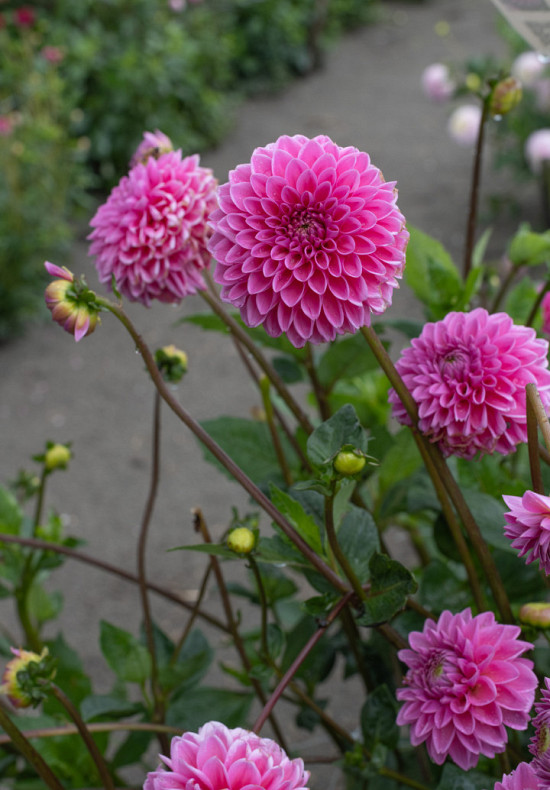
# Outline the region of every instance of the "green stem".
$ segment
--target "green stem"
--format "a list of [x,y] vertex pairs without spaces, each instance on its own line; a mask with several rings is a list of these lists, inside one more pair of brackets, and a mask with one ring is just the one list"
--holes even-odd
[[497,311],[507,291],[516,275],[521,268],[523,264],[519,263],[512,266],[503,280],[496,295],[492,306],[489,312],[493,313]]
[[481,177],[482,156],[485,126],[489,115],[489,102],[487,98],[483,102],[482,111],[476,145],[470,190],[469,211],[466,230],[466,238],[463,275],[465,281],[471,269],[476,232],[479,192]]
[[[62,554],[71,558],[99,569],[135,584],[140,583],[137,576],[123,569],[99,559],[81,553],[73,549],[38,539],[20,537],[9,534],[0,533],[0,543],[9,543],[21,545]],[[193,613],[195,607],[170,590],[154,583],[148,582],[146,587],[154,592]],[[197,615],[221,631],[228,632],[227,626],[217,618],[202,610],[197,610]]]
[[[183,729],[168,725],[151,723],[133,722],[101,722],[99,723],[87,723],[86,726],[90,733],[111,732],[134,732],[159,732],[176,735],[181,735]],[[77,735],[81,733],[76,726],[68,724],[63,726],[26,730],[24,734],[27,739],[55,737]],[[9,744],[12,740],[8,735],[0,735],[0,746]]]
[[427,453],[431,459],[434,469],[446,490],[461,520],[480,561],[501,615],[505,622],[514,622],[513,616],[506,592],[493,558],[485,542],[460,489],[449,470],[441,451],[437,445],[430,442],[418,429],[418,410],[415,402],[378,337],[371,327],[363,327],[361,331],[382,368],[399,397],[412,423],[413,429],[417,431]]
[[33,523],[33,535],[35,535],[41,521],[45,494],[47,472],[44,464],[41,472],[40,481],[37,491],[37,498]]
[[[531,477],[533,489],[537,494],[544,494],[544,488],[540,463],[538,438],[537,399],[528,388],[536,385],[527,385],[526,390],[526,410],[528,442],[528,451]],[[535,394],[538,395],[538,393],[535,386]],[[540,402],[540,395],[538,399]]]
[[246,332],[232,316],[227,312],[218,298],[208,291],[203,291],[199,293],[216,315],[221,318],[231,332],[255,359],[259,366],[268,377],[279,394],[308,436],[313,430],[313,427],[307,416],[293,397],[283,381],[269,362],[260,351]]
[[274,412],[270,394],[270,383],[267,376],[262,376],[259,382],[260,392],[268,426],[276,456],[284,478],[286,485],[290,487],[293,483],[292,478],[277,429],[274,422]]
[[64,790],[62,784],[41,756],[32,745],[27,738],[19,729],[0,705],[0,725],[7,735],[8,742],[11,742],[31,765],[50,790]]
[[[163,723],[165,714],[163,694],[159,682],[157,657],[152,618],[148,595],[146,573],[146,551],[148,534],[158,489],[160,474],[161,400],[159,393],[155,391],[154,399],[151,473],[149,491],[142,519],[137,548],[137,571],[146,641],[151,660],[151,689],[154,705],[154,722]],[[166,754],[169,750],[169,741],[163,733],[159,733],[159,742],[162,752]]]
[[209,579],[212,572],[212,567],[210,563],[206,569],[200,588],[198,596],[190,616],[182,634],[175,647],[172,655],[170,659],[170,664],[174,665],[177,661],[181,651],[197,617],[198,617],[200,605],[205,595]]
[[261,643],[262,657],[265,661],[269,661],[270,656],[267,636],[268,620],[268,605],[265,590],[259,567],[251,553],[248,558],[250,566],[255,577],[260,601],[261,611]]
[[306,351],[305,366],[312,385],[314,394],[318,405],[320,414],[323,421],[328,420],[331,416],[331,412],[329,404],[326,397],[326,394],[319,380],[315,366],[311,345],[308,341],[305,348]]
[[334,522],[333,511],[334,495],[325,497],[325,527],[328,541],[333,554],[336,560],[342,569],[355,593],[361,601],[365,601],[367,596],[348,559],[342,550],[338,542]]
[[38,631],[33,624],[31,620],[28,608],[28,598],[30,585],[26,579],[26,575],[24,571],[21,586],[15,590],[15,598],[18,617],[25,636],[25,642],[27,647],[33,652],[40,653],[43,647]]
[[142,357],[155,386],[164,400],[185,425],[190,429],[199,440],[217,459],[231,475],[250,495],[281,529],[313,566],[339,591],[347,593],[347,587],[343,582],[312,549],[265,495],[231,458],[191,416],[174,397],[160,374],[150,350],[126,314],[120,306],[102,297],[96,297],[96,301],[116,316],[129,333]]
[[96,766],[105,790],[114,790],[114,784],[106,764],[97,746],[79,713],[76,707],[60,688],[54,684],[50,687],[53,694],[65,709],[77,728]]

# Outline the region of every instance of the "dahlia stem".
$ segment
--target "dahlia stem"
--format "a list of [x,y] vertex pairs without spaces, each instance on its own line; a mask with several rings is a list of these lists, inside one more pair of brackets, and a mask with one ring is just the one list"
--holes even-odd
[[37,498],[34,518],[33,523],[33,534],[36,534],[36,529],[40,526],[40,522],[42,518],[42,514],[45,495],[46,481],[46,477],[47,477],[45,464],[44,463],[42,470],[39,484],[37,492]]
[[153,357],[148,347],[121,306],[101,297],[96,297],[97,302],[116,316],[129,333],[142,357],[152,379],[161,396],[179,418],[210,451],[231,475],[250,495],[281,529],[313,566],[339,591],[347,593],[347,586],[339,577],[310,547],[264,494],[231,458],[184,408],[175,398],[165,383],[156,365]]
[[207,589],[209,578],[212,572],[212,566],[210,563],[206,568],[196,601],[193,607],[193,609],[180,638],[174,648],[170,661],[171,666],[175,664],[199,614],[199,609]]
[[331,496],[325,496],[325,526],[327,538],[331,549],[336,560],[344,572],[351,586],[360,600],[365,601],[367,596],[348,559],[342,550],[338,542],[334,522],[333,512],[334,494],[334,489]]
[[452,506],[445,488],[429,454],[426,450],[425,444],[416,430],[413,430],[413,436],[415,440],[431,478],[446,521],[450,530],[461,560],[466,570],[474,601],[479,612],[484,611],[486,607],[484,597],[474,564],[460,525]]
[[480,183],[481,179],[481,171],[483,146],[485,126],[489,115],[489,102],[487,97],[483,102],[472,173],[469,204],[469,211],[466,229],[466,237],[463,274],[464,281],[466,280],[471,270],[476,231]]
[[548,280],[537,296],[536,300],[534,302],[530,312],[525,323],[525,326],[532,326],[534,320],[545,295],[550,289],[550,280]]
[[65,709],[68,714],[73,721],[88,750],[91,757],[96,766],[98,773],[103,784],[104,790],[115,790],[112,778],[103,757],[79,713],[76,707],[63,691],[57,685],[53,684],[50,687],[53,694]]
[[[9,534],[0,533],[0,543],[11,543],[61,554],[76,560],[95,567],[124,579],[135,584],[140,584],[137,576],[123,569],[99,559],[81,553],[73,549],[48,542],[40,539],[26,538]],[[192,612],[195,610],[195,606],[190,604],[179,596],[168,589],[153,583],[147,582],[147,588],[155,592],[166,599]],[[222,631],[229,633],[227,626],[215,617],[207,612],[197,609],[196,614],[210,624]]]
[[210,307],[224,322],[232,333],[242,344],[256,361],[260,367],[270,380],[282,399],[294,415],[301,426],[308,435],[313,431],[313,427],[307,416],[293,397],[284,383],[273,367],[238,323],[224,308],[221,302],[208,291],[201,291],[200,294]]
[[[255,693],[262,705],[266,706],[266,697],[260,683],[252,674],[252,666],[243,641],[238,629],[238,625],[234,615],[230,598],[218,558],[214,555],[210,555],[209,559],[215,575],[224,611],[232,637],[243,667],[247,674]],[[213,543],[202,511],[196,507],[193,512],[195,521],[195,530],[200,533],[205,543]],[[270,724],[281,746],[288,752],[285,739],[274,713],[270,710],[269,715]]]
[[526,413],[528,441],[528,450],[530,471],[533,489],[537,494],[544,494],[544,488],[539,454],[538,431],[538,426],[537,415],[533,401],[537,399],[529,396],[529,392],[526,387]]
[[[151,470],[149,491],[142,519],[137,548],[137,568],[145,634],[148,649],[151,659],[151,689],[154,705],[153,717],[155,722],[163,723],[164,717],[164,704],[162,692],[159,684],[157,656],[150,605],[148,595],[146,573],[146,551],[148,534],[157,494],[160,475],[161,400],[159,393],[155,389],[153,416],[153,429],[151,455]],[[168,753],[170,743],[164,734],[159,733],[159,742],[163,753]]]
[[513,280],[524,264],[522,263],[512,265],[506,276],[502,280],[500,287],[496,295],[493,303],[489,312],[493,313],[497,311]]
[[39,753],[29,741],[27,736],[20,730],[5,711],[0,705],[0,726],[5,732],[7,736],[0,736],[1,740],[7,743],[12,743],[15,747],[32,766],[48,788],[51,790],[64,790],[62,784]]
[[274,412],[270,394],[270,382],[267,376],[261,376],[259,384],[262,401],[268,427],[277,459],[286,484],[289,488],[293,484],[293,480],[288,465],[277,429],[274,422]]
[[268,624],[268,607],[265,589],[259,568],[253,556],[249,555],[248,560],[257,584],[261,610],[261,644],[262,658],[267,662],[270,657],[267,634]]
[[478,556],[491,589],[497,606],[505,622],[514,622],[513,616],[507,595],[493,558],[459,487],[453,477],[438,446],[428,441],[418,428],[418,412],[417,405],[372,327],[363,327],[361,331],[382,368],[400,399],[427,453],[460,518]]
[[322,621],[318,623],[318,629],[309,639],[289,668],[285,673],[262,710],[253,727],[253,731],[259,734],[262,728],[282,694],[293,678],[301,665],[315,646],[325,633],[328,627],[338,616],[342,610],[351,600],[356,593],[354,592],[346,593]]
[[549,420],[541,400],[540,394],[535,384],[531,382],[526,385],[526,398],[535,417],[537,423],[540,428],[546,447],[546,449],[550,451],[550,425]]
[[[87,723],[86,726],[90,733],[125,731],[132,732],[160,732],[168,734],[179,735],[182,733],[182,729],[168,725],[160,724],[136,722],[102,722],[98,723]],[[24,734],[27,739],[42,738],[65,736],[78,735],[79,731],[75,724],[68,724],[62,726],[25,730]],[[8,744],[13,740],[7,735],[0,735],[0,746]]]
[[319,380],[315,366],[313,354],[309,341],[305,347],[306,353],[305,364],[306,370],[310,379],[318,406],[321,419],[326,422],[331,416],[331,410],[324,390]]

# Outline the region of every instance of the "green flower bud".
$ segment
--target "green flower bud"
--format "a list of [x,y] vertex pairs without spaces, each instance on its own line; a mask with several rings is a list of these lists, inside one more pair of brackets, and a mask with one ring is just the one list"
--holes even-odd
[[492,116],[501,116],[507,114],[517,106],[522,98],[522,87],[520,81],[513,77],[509,77],[495,84],[489,100],[489,111]]
[[68,446],[61,444],[52,444],[47,450],[44,456],[44,464],[47,471],[51,471],[55,469],[66,469],[69,462],[72,456],[71,452]]
[[338,453],[334,460],[333,464],[335,471],[344,476],[352,476],[362,471],[366,463],[366,459],[365,456],[354,450],[343,450]]
[[245,527],[238,527],[230,532],[227,539],[228,548],[238,554],[249,554],[254,549],[256,540],[253,532],[249,529]]
[[155,361],[165,380],[174,383],[178,383],[187,371],[188,367],[188,359],[186,353],[172,344],[159,349],[155,353]]

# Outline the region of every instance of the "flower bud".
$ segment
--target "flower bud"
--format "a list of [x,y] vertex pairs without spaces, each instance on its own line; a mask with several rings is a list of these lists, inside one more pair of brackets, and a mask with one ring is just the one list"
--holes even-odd
[[511,74],[518,79],[521,83],[527,87],[534,87],[539,78],[542,77],[545,67],[544,63],[536,52],[532,51],[528,51],[520,54],[514,61],[511,67]]
[[172,142],[169,137],[157,129],[154,133],[148,132],[144,132],[143,139],[134,153],[130,162],[132,168],[139,163],[145,164],[150,157],[157,159],[163,154],[168,153],[174,150]]
[[230,550],[240,554],[248,554],[255,548],[256,539],[253,531],[245,527],[238,527],[230,532],[227,539],[227,545]]
[[47,450],[44,457],[44,463],[46,471],[52,471],[55,469],[66,469],[69,461],[71,458],[71,452],[68,446],[61,444],[52,444]]
[[43,699],[45,687],[55,677],[55,669],[47,648],[44,649],[40,655],[36,653],[22,649],[18,649],[12,647],[11,652],[15,657],[8,662],[5,669],[0,687],[0,693],[6,695],[14,707],[19,708],[35,706]]
[[469,72],[465,78],[465,85],[468,90],[473,93],[478,93],[482,86],[482,82],[481,78],[477,73],[473,72]]
[[535,602],[533,603],[524,604],[520,609],[519,616],[520,621],[525,624],[540,628],[546,628],[550,627],[550,603],[542,602]]
[[448,132],[452,139],[461,146],[469,147],[475,145],[479,132],[482,112],[480,106],[467,104],[457,107],[451,115],[448,122]]
[[83,279],[77,280],[68,269],[46,262],[45,266],[49,274],[63,278],[55,280],[48,285],[45,291],[45,301],[52,314],[53,319],[68,332],[74,335],[76,342],[94,331],[100,319],[98,313],[99,307],[95,302],[96,296],[87,286]]
[[172,383],[178,383],[187,371],[188,367],[188,359],[186,353],[172,344],[159,349],[155,353],[155,361],[159,370],[162,374],[164,379]]
[[544,163],[550,160],[550,129],[544,128],[533,132],[527,139],[525,145],[525,156],[532,172],[537,175],[543,172]]
[[344,476],[352,476],[362,471],[366,463],[366,459],[365,456],[354,450],[343,450],[338,453],[334,460],[333,464],[335,471]]
[[489,101],[489,111],[492,116],[501,116],[507,114],[517,106],[522,98],[522,84],[514,77],[509,77],[497,83],[493,89]]
[[456,88],[456,84],[452,79],[448,68],[445,64],[439,63],[433,63],[424,69],[421,80],[424,92],[429,99],[435,102],[443,102],[451,98]]

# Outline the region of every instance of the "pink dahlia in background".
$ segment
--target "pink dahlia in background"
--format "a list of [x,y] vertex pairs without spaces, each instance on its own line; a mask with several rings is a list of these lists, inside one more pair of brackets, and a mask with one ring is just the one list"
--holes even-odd
[[456,84],[452,78],[448,67],[442,63],[433,63],[425,68],[422,74],[421,81],[422,87],[425,94],[429,99],[435,102],[444,102],[452,97],[456,88]]
[[542,319],[542,326],[541,328],[544,333],[550,334],[550,291],[544,295],[541,305]]
[[512,542],[512,547],[519,550],[519,557],[526,557],[525,561],[527,565],[538,559],[541,568],[548,577],[550,573],[550,498],[532,491],[527,491],[522,497],[507,495],[502,497],[511,511],[503,515],[506,521],[505,534]]
[[205,288],[201,273],[209,264],[207,241],[210,235],[207,220],[216,203],[215,196],[217,182],[210,169],[200,167],[198,155],[182,158],[181,150],[176,150],[156,157],[150,156],[145,163],[136,164],[112,191],[106,203],[99,208],[90,224],[94,229],[88,238],[92,240],[89,253],[96,256],[95,262],[100,281],[110,285],[113,274],[119,291],[133,301],[139,301],[148,306],[154,298],[164,302],[179,302],[182,298]]
[[550,787],[550,682],[549,678],[544,678],[545,688],[541,689],[541,699],[535,705],[535,716],[531,722],[535,728],[535,734],[531,739],[529,750],[535,756],[531,764],[535,773],[540,781],[540,786],[545,788]]
[[170,757],[160,756],[168,770],[161,769],[148,774],[143,790],[303,790],[310,776],[301,759],[289,759],[285,752],[273,741],[243,729],[230,729],[216,721],[205,724],[197,733],[186,733],[182,736],[173,738],[171,742]]
[[145,164],[150,156],[157,158],[162,154],[170,152],[174,150],[173,143],[169,137],[159,130],[155,130],[155,132],[144,132],[142,140],[134,153],[130,162],[130,168],[139,163]]
[[480,106],[468,104],[456,108],[449,118],[447,127],[449,135],[453,141],[464,147],[472,147],[476,143],[480,127],[482,112]]
[[526,729],[537,683],[532,662],[519,656],[534,646],[518,639],[521,630],[518,626],[497,624],[491,611],[473,617],[469,608],[458,614],[444,611],[436,624],[433,620],[426,621],[423,631],[409,633],[410,649],[401,650],[397,656],[408,666],[403,688],[397,690],[397,698],[404,702],[396,720],[399,725],[409,725],[411,742],[415,746],[425,742],[430,758],[440,766],[448,756],[465,771],[477,764],[480,754],[491,758],[505,750],[507,739],[506,726],[519,730]]
[[526,140],[524,151],[526,159],[531,170],[535,175],[539,175],[542,171],[544,165],[550,158],[550,129],[540,129],[532,133]]
[[[490,314],[481,307],[468,313],[451,312],[440,322],[426,324],[420,336],[411,342],[411,346],[403,351],[396,367],[418,406],[420,430],[433,442],[437,442],[444,454],[472,458],[478,452],[507,454],[513,452],[518,444],[527,440],[525,386],[529,382],[536,383],[546,409],[550,403],[550,373],[548,369],[548,342],[537,337],[533,328],[515,325],[506,313]],[[410,424],[410,420],[395,391],[391,390],[389,396],[395,417],[403,424]]]
[[211,223],[215,232],[208,246],[216,262],[215,279],[222,287],[222,299],[239,308],[244,322],[251,328],[262,324],[269,335],[276,337],[285,332],[294,347],[302,347],[306,342],[321,343],[369,324],[371,313],[381,314],[391,303],[393,290],[403,272],[408,234],[403,216],[397,207],[395,182],[385,182],[380,171],[371,164],[369,156],[353,147],[341,148],[324,135],[310,139],[302,135],[280,137],[277,141],[254,151],[250,164],[240,165],[229,174],[229,182],[219,188],[219,208],[211,214]]
[[494,786],[494,790],[542,790],[543,786],[539,780],[531,764],[523,762],[518,765],[516,769],[509,774],[503,776],[501,782],[496,782]]

